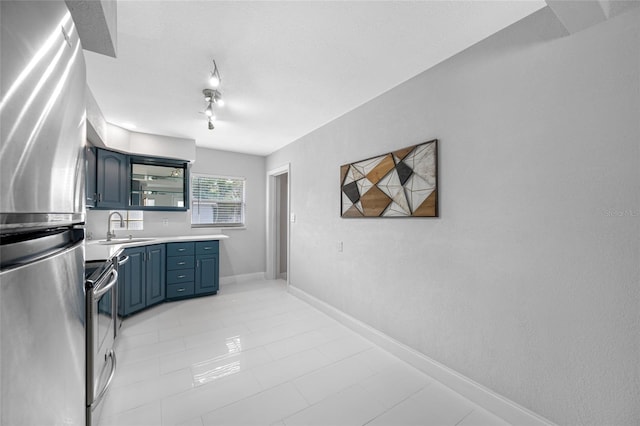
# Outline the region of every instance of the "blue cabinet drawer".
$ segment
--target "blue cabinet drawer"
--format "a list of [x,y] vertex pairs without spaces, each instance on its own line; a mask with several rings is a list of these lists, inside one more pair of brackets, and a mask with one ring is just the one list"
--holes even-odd
[[175,270],[167,271],[167,284],[181,283],[184,282],[194,281],[194,269],[185,269],[183,270]]
[[195,259],[193,255],[187,256],[175,256],[167,257],[167,270],[184,269],[193,269],[195,263]]
[[215,240],[216,241],[208,241],[196,242],[196,255],[203,255],[210,254],[214,255],[219,253],[219,241]]
[[189,296],[193,296],[194,292],[194,282],[194,281],[176,284],[168,284],[166,291],[166,297],[169,299],[185,297]]
[[167,256],[173,256],[194,255],[194,242],[185,242],[183,243],[167,243]]

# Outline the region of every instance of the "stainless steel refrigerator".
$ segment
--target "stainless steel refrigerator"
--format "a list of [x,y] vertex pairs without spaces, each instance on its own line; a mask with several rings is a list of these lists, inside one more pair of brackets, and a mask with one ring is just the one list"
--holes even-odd
[[85,421],[85,325],[84,264],[84,174],[83,149],[85,134],[85,63],[76,29],[64,1],[0,1],[0,66],[1,93],[0,104],[0,372],[0,421],[2,425],[83,425]]

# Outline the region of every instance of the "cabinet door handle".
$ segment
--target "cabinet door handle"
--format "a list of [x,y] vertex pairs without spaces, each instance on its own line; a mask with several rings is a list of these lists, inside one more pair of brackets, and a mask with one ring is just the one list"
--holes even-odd
[[214,247],[210,247],[209,246],[202,248],[205,250],[209,250],[213,248]]
[[102,201],[102,195],[103,194],[99,193],[97,195],[97,201],[100,202]]
[[200,262],[201,261],[197,260],[196,267],[199,268]]
[[177,289],[177,292],[184,292],[185,290],[185,288],[181,288]]
[[185,265],[186,262],[182,261],[184,262],[178,262],[178,265]]
[[187,276],[185,275],[178,275],[177,279],[178,278],[184,278]]
[[177,249],[177,251],[182,252],[186,250],[185,248],[181,248]]

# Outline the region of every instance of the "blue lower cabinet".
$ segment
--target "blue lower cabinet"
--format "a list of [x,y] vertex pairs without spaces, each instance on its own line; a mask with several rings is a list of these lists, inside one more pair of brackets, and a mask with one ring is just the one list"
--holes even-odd
[[219,289],[218,266],[219,265],[218,258],[218,255],[200,255],[196,256],[195,287],[195,295],[204,294],[209,294],[216,293]]
[[167,277],[166,298],[170,300],[193,297],[194,293],[195,242],[183,242],[179,243],[167,243]]
[[129,248],[124,250],[124,255],[129,257],[128,261],[121,267],[119,267],[119,289],[118,289],[120,301],[120,315],[126,316],[145,308],[146,306],[146,299],[145,264],[146,252],[145,247]]
[[120,268],[118,285],[119,295],[119,315],[124,316],[132,314],[152,305],[168,300],[174,300],[203,295],[216,294],[219,289],[219,241],[203,241],[160,244],[124,249],[123,256],[129,256],[129,260]]
[[176,283],[189,282],[194,282],[194,271],[193,266],[191,269],[173,270],[167,270],[167,285]]
[[194,255],[178,256],[169,256],[169,253],[167,253],[167,271],[181,269],[189,269],[193,270],[195,266],[195,259]]
[[176,299],[217,293],[219,286],[218,270],[219,266],[219,240],[173,243],[167,244],[167,299]]
[[175,284],[167,284],[166,295],[167,299],[174,299],[188,297],[192,297],[194,293],[194,282],[192,281],[190,282],[181,283]]
[[147,246],[146,281],[146,306],[161,302],[165,299],[166,269],[166,251],[165,244],[156,244],[158,245]]
[[124,316],[134,313],[165,299],[165,285],[166,281],[165,264],[166,260],[164,243],[155,245],[124,249],[124,255],[129,257],[128,262],[124,264],[119,273],[120,277],[119,282],[120,314]]
[[174,256],[183,256],[194,255],[195,245],[193,242],[182,242],[178,243],[167,243],[167,256],[173,257]]
[[213,241],[201,241],[195,243],[196,266],[195,275],[195,295],[206,294],[216,294],[219,288],[219,241],[215,240]]
[[203,241],[195,243],[195,254],[198,255],[206,255],[204,256],[219,255],[219,241],[215,240],[216,241]]

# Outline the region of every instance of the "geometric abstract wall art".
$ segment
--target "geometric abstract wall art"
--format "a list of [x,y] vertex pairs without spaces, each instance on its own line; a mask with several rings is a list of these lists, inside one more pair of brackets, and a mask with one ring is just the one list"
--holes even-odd
[[341,195],[341,216],[345,218],[370,217],[438,217],[437,168],[437,139],[389,153],[353,163],[342,165],[340,169]]

